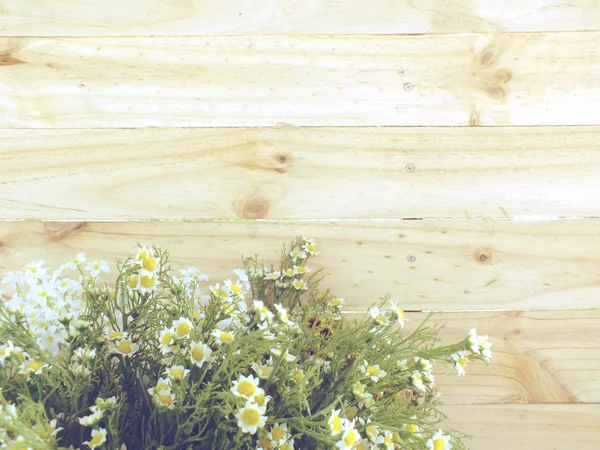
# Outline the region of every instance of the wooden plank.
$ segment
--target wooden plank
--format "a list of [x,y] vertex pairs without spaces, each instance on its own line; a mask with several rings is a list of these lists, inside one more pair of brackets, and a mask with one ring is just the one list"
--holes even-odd
[[136,243],[157,245],[170,249],[175,265],[196,265],[206,271],[215,279],[230,277],[232,269],[239,266],[241,254],[249,256],[260,253],[266,262],[278,262],[281,241],[287,242],[299,235],[312,236],[321,245],[323,254],[315,261],[314,268],[325,267],[329,286],[339,295],[346,298],[350,309],[362,309],[388,292],[408,310],[556,310],[594,309],[600,307],[600,242],[597,238],[600,219],[536,222],[512,222],[508,220],[438,220],[404,221],[400,220],[255,222],[247,221],[86,223],[82,222],[0,222],[0,272],[23,266],[34,258],[52,261],[67,261],[79,251],[87,251],[90,258],[116,260],[135,250]]
[[[489,365],[478,363],[466,365],[466,376],[457,376],[455,369],[439,364],[433,368],[444,404],[539,403],[600,403],[600,381],[597,375],[600,370],[600,352],[597,348],[600,337],[600,310],[586,310],[581,311],[490,312],[482,313],[477,312],[447,313],[434,316],[433,322],[446,324],[440,335],[444,343],[452,343],[462,341],[471,327],[476,327],[480,334],[488,334],[493,344],[493,357]],[[408,333],[424,319],[425,313],[409,313],[405,328]]]
[[600,22],[600,5],[590,0],[539,0],[522,4],[509,0],[401,0],[374,0],[366,4],[358,0],[347,0],[343,2],[325,2],[321,0],[224,0],[217,2],[206,0],[131,0],[127,2],[108,0],[100,6],[92,0],[54,0],[50,5],[34,0],[3,0],[1,35],[36,36],[44,35],[63,36],[67,33],[74,36],[192,35],[229,34],[271,34],[308,33],[325,34],[367,33],[384,34],[465,32],[598,30]]
[[600,216],[600,127],[450,128],[282,128],[246,129],[8,130],[0,130],[0,219],[80,220],[169,218],[174,219],[295,219],[465,217],[515,217]]
[[561,450],[597,450],[600,446],[600,404],[581,405],[559,404],[557,405],[461,405],[446,407],[446,413],[452,418],[447,424],[474,437],[467,442],[467,447],[471,450],[540,450],[544,449]]
[[288,123],[297,126],[551,125],[575,125],[598,124],[600,115],[600,32],[575,32],[571,33],[392,36],[276,36],[181,38],[2,38],[0,44],[3,81],[0,91],[0,128],[84,128],[266,126]]

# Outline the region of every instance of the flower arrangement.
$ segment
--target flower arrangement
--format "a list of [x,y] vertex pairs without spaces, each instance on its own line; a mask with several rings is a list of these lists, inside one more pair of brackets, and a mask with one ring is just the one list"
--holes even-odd
[[243,268],[234,270],[235,279],[208,285],[208,276],[192,266],[174,273],[170,266],[168,252],[155,247],[139,247],[137,253],[117,265],[116,283],[109,285],[101,279],[110,270],[107,262],[87,261],[83,252],[51,273],[42,260],[29,264],[24,272],[9,272],[2,281],[10,290],[0,298],[0,445],[12,449],[277,449],[417,449],[444,450],[464,448],[462,433],[438,428],[445,417],[439,410],[439,397],[431,367],[437,362],[448,364],[464,376],[466,361],[489,361],[491,343],[472,328],[463,342],[445,346],[438,343],[439,325],[429,325],[429,317],[410,333],[404,333],[405,312],[386,296],[358,321],[341,311],[345,301],[320,288],[321,271],[310,271],[309,262],[319,253],[312,239],[299,238],[283,249],[279,267],[265,266],[256,257],[243,259]]

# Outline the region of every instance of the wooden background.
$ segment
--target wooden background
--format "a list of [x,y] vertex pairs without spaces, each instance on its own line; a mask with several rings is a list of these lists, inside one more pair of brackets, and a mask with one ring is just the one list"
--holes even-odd
[[91,258],[120,259],[140,242],[169,248],[176,265],[196,264],[216,279],[229,275],[243,253],[276,260],[280,243],[301,234],[315,238],[323,251],[318,263],[326,267],[330,286],[348,301],[349,311],[359,311],[389,291],[407,310],[445,310],[446,339],[461,339],[472,325],[491,336],[495,355],[490,366],[469,365],[467,377],[438,376],[452,424],[475,436],[469,447],[477,450],[600,449],[600,23],[600,2],[593,0],[218,0],[52,0],[1,0],[0,9],[0,272],[18,268],[35,258],[58,264],[84,249]]

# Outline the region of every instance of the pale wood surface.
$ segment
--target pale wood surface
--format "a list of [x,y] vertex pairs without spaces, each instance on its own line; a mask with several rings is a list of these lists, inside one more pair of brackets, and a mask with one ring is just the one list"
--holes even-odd
[[313,0],[223,0],[219,1],[199,0],[128,0],[106,0],[100,4],[93,0],[55,0],[48,2],[33,0],[3,0],[1,9],[2,25],[0,35],[37,36],[49,35],[58,36],[70,35],[87,36],[244,34],[284,34],[296,33],[307,34],[371,33],[380,34],[470,32],[598,30],[600,25],[600,4],[594,0],[538,0],[526,2],[511,0],[376,0],[367,2],[358,0],[333,1]]
[[[465,376],[457,376],[455,368],[438,364],[435,368],[436,381],[440,388],[444,404],[511,403],[557,403],[600,402],[600,381],[597,375],[600,371],[600,352],[597,347],[600,340],[600,310],[585,310],[584,311],[478,312],[446,313],[434,316],[432,323],[446,323],[440,335],[444,343],[452,343],[462,341],[471,327],[476,327],[479,334],[487,334],[492,342],[493,357],[489,365],[479,363],[467,364]],[[405,328],[408,333],[424,319],[425,313],[409,313]]]
[[497,125],[577,125],[600,123],[600,32],[578,32],[570,33],[395,36],[269,36],[182,38],[0,38],[3,81],[0,91],[0,128],[172,127],[302,125],[352,126]]
[[561,404],[551,405],[459,405],[446,407],[445,412],[453,419],[447,424],[474,437],[466,445],[471,450],[598,450],[600,441],[598,437],[600,430],[600,404],[581,405]]
[[241,221],[184,222],[180,221],[103,223],[67,222],[0,222],[0,272],[23,266],[34,258],[63,263],[80,251],[87,251],[90,258],[116,261],[135,251],[136,243],[162,246],[170,250],[174,263],[183,265],[196,264],[216,279],[232,276],[231,270],[240,264],[242,254],[249,256],[259,253],[266,262],[278,262],[281,243],[302,235],[316,238],[323,253],[311,264],[313,268],[325,267],[329,286],[339,295],[347,298],[349,308],[361,308],[389,293],[407,309],[462,310],[549,310],[595,309],[600,307],[600,242],[597,238],[600,220],[563,220],[536,222],[512,222],[508,220],[440,220],[293,221],[263,222]]
[[98,220],[163,218],[178,219],[292,219],[472,217],[517,217],[600,216],[600,127],[396,128],[278,128],[220,129],[36,130],[0,130],[0,219]]

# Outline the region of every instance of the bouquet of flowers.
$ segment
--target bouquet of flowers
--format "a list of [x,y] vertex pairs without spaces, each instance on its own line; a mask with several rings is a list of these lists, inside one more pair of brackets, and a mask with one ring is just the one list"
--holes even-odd
[[444,450],[465,448],[459,431],[439,429],[445,417],[441,412],[432,367],[437,361],[455,367],[462,376],[467,361],[489,361],[491,344],[473,328],[462,342],[442,346],[438,339],[440,325],[429,325],[429,317],[409,334],[403,331],[405,312],[386,296],[358,320],[343,311],[344,300],[319,287],[323,277],[308,267],[318,251],[313,239],[299,238],[285,247],[278,266],[260,264],[257,256],[243,259],[233,278],[210,286],[207,275],[192,266],[175,273],[170,267],[168,252],[155,247],[139,247],[137,254],[117,264],[116,282],[108,284],[102,278],[109,270],[108,262],[88,261],[83,253],[52,272],[40,261],[29,264],[23,272],[9,272],[3,279],[8,292],[0,295],[0,447],[12,449],[325,449],[417,449]]

